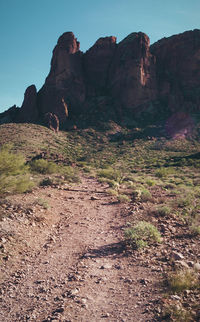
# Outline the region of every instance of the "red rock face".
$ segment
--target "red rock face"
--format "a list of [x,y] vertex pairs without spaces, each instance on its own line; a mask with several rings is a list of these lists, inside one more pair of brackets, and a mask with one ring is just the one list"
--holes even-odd
[[30,85],[26,90],[24,96],[24,100],[22,105],[20,111],[18,118],[18,121],[23,122],[33,122],[37,121],[38,117],[37,98],[37,91],[35,85]]
[[81,119],[85,120],[91,116],[94,120],[109,114],[121,120],[125,114],[133,118],[139,116],[141,112],[150,113],[155,115],[161,111],[172,113],[167,117],[178,112],[192,113],[200,110],[200,30],[194,30],[160,40],[150,47],[148,36],[142,32],[130,34],[117,45],[114,36],[101,38],[84,54],[80,50],[80,45],[72,32],[66,32],[59,38],[53,53],[50,72],[46,79],[45,83],[37,95],[34,85],[27,89],[20,112],[15,109],[3,116],[13,120],[30,121],[41,120],[49,112],[57,115],[61,126],[66,124],[68,117],[76,124]]
[[140,32],[131,34],[118,44],[116,52],[111,67],[109,81],[110,89],[112,94],[123,108],[133,109],[136,107],[155,99],[157,91],[156,87],[155,68],[155,61],[149,50],[149,40],[148,36]]
[[116,37],[111,36],[111,37],[100,38],[94,45],[94,46],[89,49],[84,56],[84,64],[85,76],[87,83],[88,91],[89,95],[98,95],[105,94],[107,86],[108,74],[109,68],[117,46],[116,43]]
[[72,113],[81,106],[85,99],[85,85],[83,77],[82,62],[82,54],[79,49],[79,43],[76,39],[72,32],[67,32],[60,37],[56,46],[54,49],[51,64],[51,69],[43,87],[42,88],[39,93],[38,98],[40,113],[43,115],[48,112],[52,112],[56,114],[59,118],[61,125],[65,122],[68,116],[66,113],[65,104],[67,104],[70,112]]
[[177,111],[177,109],[198,110],[200,109],[200,30],[196,30],[192,31],[188,31],[182,34],[176,35],[169,38],[164,38],[151,46],[151,53],[156,56],[157,64],[156,63],[159,96],[172,111]]

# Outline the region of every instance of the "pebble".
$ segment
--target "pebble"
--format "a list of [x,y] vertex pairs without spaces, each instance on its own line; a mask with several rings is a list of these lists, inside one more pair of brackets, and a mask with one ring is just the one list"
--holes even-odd
[[94,196],[93,196],[89,199],[94,200],[98,200],[100,199]]
[[77,288],[73,289],[70,291],[70,293],[72,296],[76,295],[79,291],[79,289]]
[[200,263],[195,263],[194,265],[194,269],[198,271],[200,271]]
[[178,300],[182,300],[180,299],[182,298],[177,295],[171,295],[171,297],[170,295],[171,299]]
[[108,269],[112,268],[112,265],[110,264],[105,264],[101,266],[100,269]]
[[180,260],[184,259],[184,257],[181,253],[174,251],[171,253],[171,257],[175,260]]

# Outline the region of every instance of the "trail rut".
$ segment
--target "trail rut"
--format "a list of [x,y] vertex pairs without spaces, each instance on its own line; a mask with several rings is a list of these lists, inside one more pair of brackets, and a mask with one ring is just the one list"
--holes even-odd
[[[59,216],[59,220],[40,249],[34,252],[24,261],[19,263],[15,274],[7,275],[7,279],[3,282],[1,290],[1,304],[0,321],[44,321],[129,321],[155,321],[150,307],[152,303],[156,301],[159,293],[156,284],[159,277],[159,272],[153,271],[149,265],[144,265],[135,254],[130,255],[125,248],[123,240],[123,229],[128,215],[131,211],[131,205],[118,204],[104,191],[104,186],[92,178],[83,178],[82,184],[73,189],[58,190],[46,188],[45,192],[49,197],[52,212]],[[41,241],[39,233],[35,240]]]

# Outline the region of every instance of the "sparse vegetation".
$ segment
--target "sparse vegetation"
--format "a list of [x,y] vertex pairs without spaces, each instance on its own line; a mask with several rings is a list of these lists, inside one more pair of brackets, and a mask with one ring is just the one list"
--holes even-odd
[[[14,143],[12,147],[1,147],[0,158],[0,192],[1,198],[5,195],[17,192],[24,192],[31,189],[35,182],[39,182],[41,186],[49,185],[58,186],[66,182],[78,184],[80,177],[78,173],[82,172],[83,176],[91,177],[97,177],[98,181],[106,184],[102,188],[109,188],[105,191],[112,196],[114,201],[130,203],[125,205],[117,205],[123,208],[128,221],[136,222],[124,231],[125,237],[128,244],[137,249],[152,245],[161,241],[160,229],[167,243],[163,245],[163,256],[159,255],[162,247],[156,245],[157,257],[152,266],[157,266],[163,261],[165,269],[177,264],[167,259],[172,241],[185,257],[186,264],[194,259],[189,256],[195,253],[197,246],[193,251],[193,246],[197,244],[200,232],[200,220],[199,216],[200,202],[200,179],[199,168],[200,160],[193,158],[193,154],[200,153],[200,142],[194,139],[182,140],[168,140],[164,138],[156,138],[146,140],[146,129],[132,129],[120,128],[120,137],[110,133],[114,132],[114,125],[109,123],[102,126],[102,130],[89,128],[82,130],[61,132],[57,135],[45,128],[35,125],[18,124],[10,126],[9,124],[0,126],[0,144],[10,141]],[[191,298],[198,298],[198,281],[193,278],[198,273],[188,270],[170,274],[168,286],[171,294],[176,292],[181,298],[178,307],[171,302],[166,311],[166,319],[178,321],[191,321],[197,319],[196,313],[190,313],[187,306],[191,294]],[[45,151],[45,158],[32,162],[30,160]],[[0,204],[0,217],[4,217],[7,213]],[[48,207],[44,200],[38,201],[43,208]],[[153,252],[153,247],[136,254]],[[189,298],[185,296],[189,286]],[[183,246],[186,240],[188,251]],[[197,312],[197,308],[193,305],[193,311]],[[148,220],[156,224],[155,228]],[[14,131],[20,135],[13,136]],[[23,152],[25,157],[21,156],[19,152]],[[166,255],[165,250],[169,251]]]
[[187,269],[189,270],[184,270],[178,271],[169,275],[168,277],[168,281],[169,291],[173,293],[179,293],[184,291],[185,290],[189,290],[196,289],[200,287],[200,283],[198,278],[198,274],[193,270],[191,270]]
[[186,322],[191,322],[195,321],[195,319],[194,314],[186,309],[181,305],[173,304],[169,305],[165,305],[163,309],[163,313],[162,316],[163,320],[167,321]]
[[150,213],[152,213],[157,216],[165,217],[169,215],[170,215],[171,211],[172,211],[170,207],[166,206],[159,206],[150,211]]
[[143,202],[150,201],[152,198],[152,196],[149,190],[145,189],[142,189],[140,195],[140,200]]
[[125,230],[125,237],[128,242],[133,246],[137,248],[142,248],[156,242],[159,243],[161,242],[161,236],[159,232],[155,226],[148,222],[144,221],[140,221],[132,227]]
[[127,195],[123,194],[119,194],[117,197],[118,201],[122,203],[130,202],[131,200]]
[[28,191],[32,189],[34,185],[33,180],[32,182],[30,176],[28,173],[28,168],[25,164],[25,160],[23,156],[19,154],[14,154],[10,151],[11,147],[9,146],[4,146],[1,148],[0,155],[0,196],[7,194],[14,193],[22,193]]
[[48,174],[52,174],[58,172],[58,166],[54,163],[44,159],[37,159],[39,160],[35,160],[30,163],[30,168],[33,173]]
[[47,201],[43,198],[38,198],[35,202],[35,204],[37,204],[41,206],[45,209],[46,209],[46,210],[50,208],[50,206]]

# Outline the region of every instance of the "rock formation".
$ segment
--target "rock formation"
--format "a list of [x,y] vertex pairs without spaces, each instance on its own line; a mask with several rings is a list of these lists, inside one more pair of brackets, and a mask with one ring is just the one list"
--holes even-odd
[[42,88],[37,93],[34,84],[26,89],[24,101],[20,110],[12,109],[7,115],[7,119],[30,122],[43,121],[47,112],[57,115],[61,127],[65,128],[67,123],[73,120],[71,124],[76,124],[83,120],[95,119],[98,121],[102,116],[102,120],[115,115],[120,119],[126,114],[130,118],[138,118],[143,112],[158,116],[163,110],[167,118],[178,112],[196,113],[200,111],[200,30],[193,30],[161,40],[151,46],[148,36],[142,32],[132,33],[123,40],[117,44],[115,36],[101,38],[85,53],[80,52],[80,45],[72,32],[66,32],[59,38],[53,53],[50,72]]
[[157,80],[158,96],[162,103],[169,107],[170,110],[175,112],[180,109],[191,111],[200,111],[200,30],[195,30],[193,31],[189,31],[167,38],[161,40],[151,46],[151,52],[156,58],[156,68]]
[[79,48],[79,43],[72,32],[66,32],[59,38],[56,46],[53,51],[53,55],[51,63],[51,69],[49,74],[47,77],[44,85],[38,93],[38,104],[40,115],[44,115],[48,112],[51,112],[57,115],[61,124],[64,124],[68,116],[68,112],[65,106],[69,107],[70,112],[74,113],[81,108],[81,106],[85,100],[85,84],[83,75],[82,60],[83,55]]
[[156,98],[157,90],[155,72],[155,59],[150,52],[150,42],[148,36],[140,32],[138,33],[132,33],[118,44],[116,52],[111,64],[109,79],[109,85],[112,96],[116,98],[117,103],[120,104],[122,109],[125,108],[131,110],[133,110],[143,104],[151,101]]
[[24,100],[20,110],[19,115],[18,117],[21,122],[33,122],[37,121],[38,117],[37,98],[37,91],[35,85],[30,85],[26,90],[24,96]]
[[58,133],[59,129],[59,120],[56,114],[54,114],[49,112],[45,114],[45,120],[48,127],[53,131],[57,133]]

